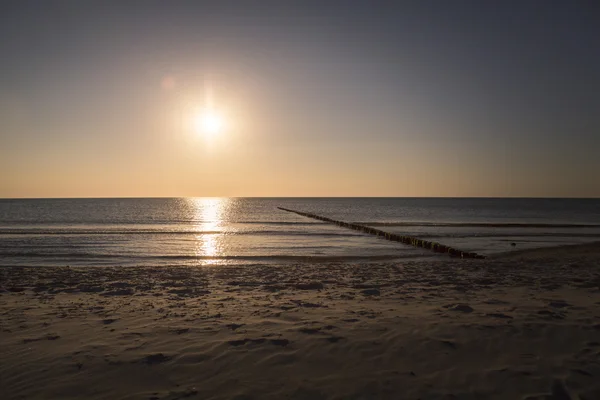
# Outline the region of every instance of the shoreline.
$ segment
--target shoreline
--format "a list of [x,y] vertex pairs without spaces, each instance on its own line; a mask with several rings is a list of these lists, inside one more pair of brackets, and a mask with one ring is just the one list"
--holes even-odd
[[[0,265],[0,272],[6,268],[98,268],[215,268],[220,267],[224,268],[233,267],[274,266],[298,265],[303,264],[312,265],[342,264],[355,265],[378,263],[410,263],[421,262],[434,263],[451,261],[456,263],[462,260],[458,257],[451,257],[445,254],[424,251],[420,254],[357,256],[274,256],[272,260],[268,260],[269,256],[265,256],[265,260],[259,260],[263,257],[230,256],[229,260],[246,260],[246,262],[214,263],[214,259],[209,258],[199,265],[110,265],[106,264],[86,265]],[[571,255],[579,257],[600,255],[600,241],[573,244],[563,244],[489,253],[480,262],[499,260],[521,259],[558,258]],[[252,258],[257,258],[253,263],[249,262]]]
[[397,399],[571,399],[592,400],[600,396],[600,243],[517,251],[483,260],[435,259],[396,262],[206,266],[201,268],[175,267],[0,267],[0,379],[6,399],[239,399]]
[[594,241],[585,243],[560,245],[554,246],[547,246],[534,248],[515,250],[499,253],[494,253],[488,256],[489,259],[504,259],[529,257],[533,258],[546,256],[555,257],[559,255],[558,252],[563,253],[559,256],[571,255],[579,256],[590,255],[600,255],[600,241]]

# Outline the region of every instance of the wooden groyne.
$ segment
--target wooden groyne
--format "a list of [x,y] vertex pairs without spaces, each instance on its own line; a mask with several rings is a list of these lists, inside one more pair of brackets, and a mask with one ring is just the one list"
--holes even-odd
[[277,208],[287,212],[295,213],[302,216],[334,224],[343,227],[380,237],[390,241],[394,241],[413,246],[428,249],[438,253],[446,253],[452,257],[481,259],[485,258],[485,256],[470,252],[466,252],[438,243],[425,240],[410,236],[396,234],[387,232],[367,226],[336,220],[315,214],[298,211],[281,207]]

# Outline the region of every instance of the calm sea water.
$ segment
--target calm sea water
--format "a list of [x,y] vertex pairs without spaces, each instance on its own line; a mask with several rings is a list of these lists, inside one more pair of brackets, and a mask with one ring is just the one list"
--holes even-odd
[[0,265],[60,265],[83,266],[106,265],[210,265],[248,263],[301,263],[306,262],[392,260],[440,256],[429,252],[278,210],[278,206],[314,213],[349,222],[358,222],[391,232],[411,235],[483,254],[546,246],[587,242],[600,240],[600,199],[503,199],[389,198],[157,198],[148,199],[0,199]]

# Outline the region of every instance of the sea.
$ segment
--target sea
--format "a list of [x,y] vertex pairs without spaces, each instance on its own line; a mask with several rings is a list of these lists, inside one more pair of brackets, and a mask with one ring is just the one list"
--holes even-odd
[[358,262],[386,262],[446,256],[281,210],[280,207],[311,213],[342,221],[358,223],[392,233],[413,236],[471,252],[487,255],[533,248],[600,241],[600,199],[460,198],[97,198],[79,199],[0,199],[0,266],[172,266],[211,267],[236,264]]

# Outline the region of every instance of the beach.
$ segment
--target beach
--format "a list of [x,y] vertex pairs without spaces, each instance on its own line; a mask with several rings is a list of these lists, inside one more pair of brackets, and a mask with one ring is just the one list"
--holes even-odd
[[600,249],[599,243],[513,252],[479,260],[441,259],[359,263],[319,263],[185,267],[34,267],[0,267],[0,380],[3,399],[283,399],[599,399],[600,395]]
[[600,400],[600,47],[600,1],[447,1],[119,1],[3,0],[0,6],[0,278],[0,400]]

